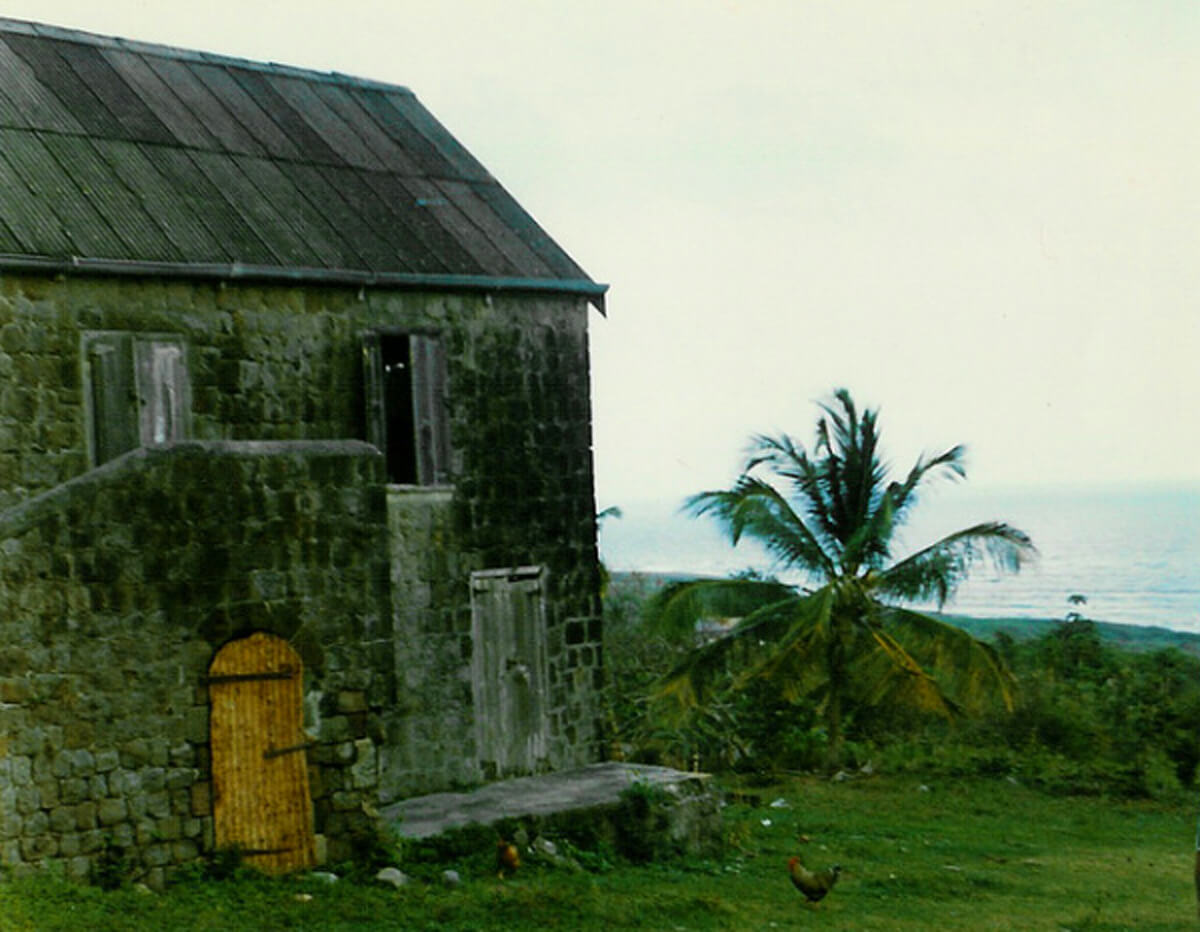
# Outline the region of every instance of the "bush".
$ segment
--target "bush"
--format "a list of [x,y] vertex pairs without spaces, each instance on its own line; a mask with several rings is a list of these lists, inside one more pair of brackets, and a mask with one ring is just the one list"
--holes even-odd
[[615,820],[616,851],[623,857],[633,863],[648,863],[679,853],[670,849],[668,837],[668,819],[665,808],[674,801],[670,793],[661,787],[648,783],[636,782],[621,793]]
[[111,837],[106,835],[102,847],[94,861],[91,876],[92,883],[104,890],[112,891],[118,889],[130,878],[132,866],[124,848],[116,844]]

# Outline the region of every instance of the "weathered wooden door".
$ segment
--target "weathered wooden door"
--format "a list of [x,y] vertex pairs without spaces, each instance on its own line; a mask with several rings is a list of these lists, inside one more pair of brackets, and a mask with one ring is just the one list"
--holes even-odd
[[259,632],[224,645],[211,663],[208,681],[211,707],[210,728],[214,828],[217,847],[239,847],[249,864],[274,874],[311,866],[315,863],[315,841],[305,748],[309,745],[302,728],[302,662],[297,654],[282,638]]
[[477,751],[483,771],[489,778],[535,772],[547,757],[548,721],[544,592],[544,581],[541,567],[524,567],[513,570],[487,571],[472,574],[472,615],[473,637],[472,673]]

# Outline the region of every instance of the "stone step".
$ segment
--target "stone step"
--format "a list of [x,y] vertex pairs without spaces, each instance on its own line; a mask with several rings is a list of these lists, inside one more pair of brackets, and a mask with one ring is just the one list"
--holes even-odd
[[630,797],[630,790],[652,802],[652,810],[640,817],[660,825],[665,837],[677,850],[690,854],[714,853],[720,845],[719,798],[708,774],[685,772],[657,766],[609,762],[557,773],[503,780],[469,792],[445,792],[402,800],[381,809],[380,818],[400,836],[415,839],[431,837],[470,825],[491,826],[503,820],[516,820],[538,831],[564,817],[594,817],[601,837],[621,832],[622,827],[612,823],[621,813],[622,802]]

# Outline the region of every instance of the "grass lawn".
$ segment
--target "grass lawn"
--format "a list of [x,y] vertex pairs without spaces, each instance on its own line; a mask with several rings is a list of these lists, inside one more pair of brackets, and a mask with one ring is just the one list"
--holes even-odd
[[[42,877],[0,884],[0,930],[156,930],[365,929],[791,929],[860,930],[883,929],[1144,930],[1196,928],[1196,904],[1192,878],[1195,807],[1186,801],[1133,802],[1047,796],[1003,780],[930,783],[899,777],[874,777],[837,783],[803,777],[771,787],[747,789],[726,810],[727,855],[719,861],[635,866],[589,857],[594,873],[527,865],[513,878],[501,882],[489,868],[491,851],[457,865],[464,882],[455,888],[417,881],[398,891],[343,881],[331,885],[306,877],[177,883],[162,895],[125,889],[107,893]],[[836,890],[817,908],[808,907],[787,880],[786,859],[796,853],[814,868],[840,862],[844,870]]]

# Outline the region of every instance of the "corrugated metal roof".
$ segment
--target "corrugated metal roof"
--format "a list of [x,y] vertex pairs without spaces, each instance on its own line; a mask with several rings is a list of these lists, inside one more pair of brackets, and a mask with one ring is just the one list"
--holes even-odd
[[595,283],[405,88],[347,76],[240,60],[0,18],[0,266],[123,274],[192,275],[479,289],[520,288],[585,295],[602,309],[605,286]]

